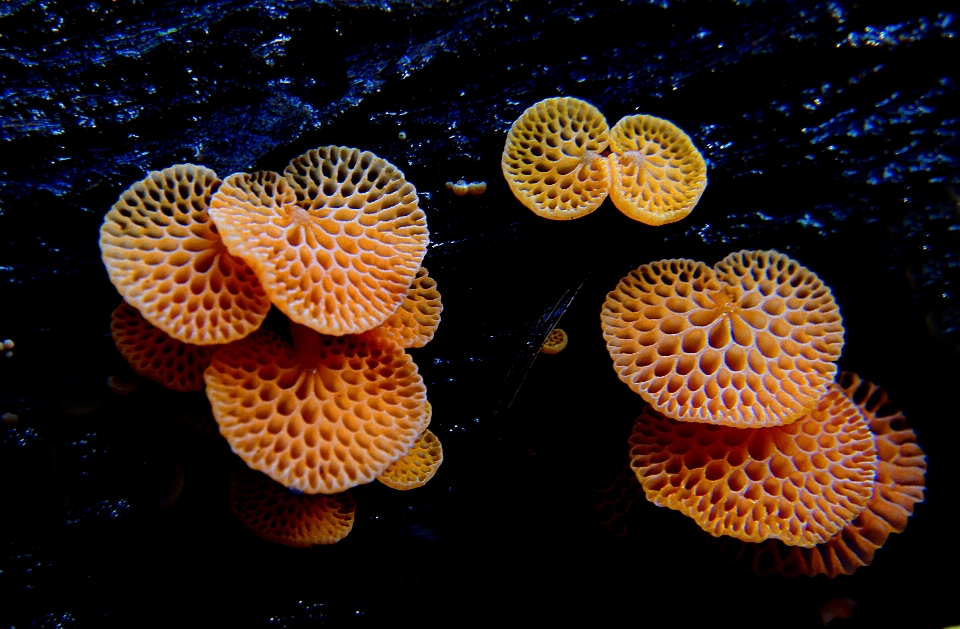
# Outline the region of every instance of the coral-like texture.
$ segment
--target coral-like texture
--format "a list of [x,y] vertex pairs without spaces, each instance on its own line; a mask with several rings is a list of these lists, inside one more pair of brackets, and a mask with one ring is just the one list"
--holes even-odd
[[292,326],[296,343],[293,349],[274,333],[260,331],[243,340],[223,347],[215,355],[205,374],[207,393],[220,429],[232,448],[250,467],[265,473],[285,486],[302,492],[332,494],[373,480],[406,453],[423,430],[426,422],[426,391],[415,364],[404,350],[388,339],[377,336],[322,336],[302,326]]
[[634,115],[622,118],[610,132],[610,167],[611,179],[610,196],[616,207],[630,218],[649,225],[661,225],[677,221],[687,216],[698,202],[707,184],[706,163],[688,135],[667,120],[647,115]]
[[210,212],[230,252],[246,261],[254,270],[273,303],[293,320],[324,334],[340,335],[361,333],[380,325],[400,307],[425,255],[428,239],[425,213],[419,209],[417,192],[396,167],[371,153],[349,148],[329,146],[313,150],[291,161],[283,176],[269,172],[230,175],[212,198]]
[[659,411],[674,419],[749,428],[788,424],[814,407],[833,381],[843,342],[843,329],[839,310],[830,291],[815,274],[788,257],[775,251],[743,251],[729,255],[713,268],[687,259],[665,260],[644,265],[621,280],[607,296],[601,312],[602,332],[619,377]]
[[344,538],[352,529],[355,518],[356,505],[349,492],[327,495],[317,495],[295,494],[266,476],[248,469],[238,467],[232,471],[229,495],[231,509],[244,525],[259,537],[267,541],[299,548],[333,544]]
[[762,544],[743,544],[734,540],[724,543],[723,551],[761,575],[777,574],[788,576],[823,574],[831,578],[843,574],[853,574],[859,567],[871,564],[877,550],[884,545],[889,534],[903,532],[916,503],[923,500],[926,465],[925,457],[912,430],[907,427],[905,417],[890,401],[882,389],[852,373],[843,372],[838,380],[844,394],[851,398],[864,415],[875,439],[878,456],[877,471],[873,494],[863,511],[839,533],[823,544],[810,548],[793,547],[771,540]]
[[514,195],[528,208],[540,216],[551,219],[566,220],[581,217],[594,211],[607,196],[609,185],[609,165],[602,153],[608,148],[609,130],[605,117],[592,105],[576,98],[558,97],[543,100],[530,107],[516,120],[508,134],[501,161],[503,173]]
[[559,328],[553,328],[540,348],[540,352],[549,355],[555,355],[564,349],[567,345],[568,341],[568,337],[565,331]]
[[423,486],[434,476],[443,460],[442,446],[436,435],[429,430],[425,430],[406,454],[395,462],[382,474],[378,477],[379,481],[391,488],[401,490],[407,490]]
[[749,430],[721,426],[676,422],[646,408],[636,421],[630,441],[631,463],[649,501],[681,511],[713,536],[728,535],[751,543],[777,538],[786,544],[808,547],[827,541],[861,513],[872,495],[877,469],[877,447],[863,414],[835,384],[821,400],[815,410],[789,425]]
[[270,308],[270,302],[253,272],[243,261],[230,255],[224,246],[207,211],[211,196],[221,183],[213,171],[200,166],[186,164],[152,172],[143,180],[130,187],[107,214],[100,231],[100,248],[110,279],[126,301],[137,308],[149,322],[180,341],[198,345],[221,344],[242,338],[259,327]]
[[204,387],[203,372],[210,363],[212,356],[219,346],[188,344],[173,338],[149,323],[136,308],[123,301],[112,313],[111,324],[111,334],[117,348],[137,375],[156,381],[167,388],[179,391],[201,391]]
[[442,310],[441,296],[437,289],[437,283],[429,276],[426,268],[421,267],[399,309],[386,320],[382,325],[375,329],[378,333],[387,335],[404,348],[423,347],[432,339],[440,323]]

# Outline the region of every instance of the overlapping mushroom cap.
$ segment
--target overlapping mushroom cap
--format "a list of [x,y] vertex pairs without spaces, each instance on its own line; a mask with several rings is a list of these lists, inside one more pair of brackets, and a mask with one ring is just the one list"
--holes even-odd
[[752,543],[777,538],[786,544],[808,547],[828,541],[861,513],[873,494],[877,467],[877,452],[873,436],[862,413],[837,385],[831,385],[831,391],[819,401],[816,409],[789,425],[752,430],[672,421],[646,407],[636,421],[631,439],[631,464],[650,502],[681,511],[714,536],[727,535]]
[[259,327],[271,304],[250,267],[227,252],[207,211],[211,196],[221,183],[214,172],[204,167],[187,164],[152,172],[142,181],[131,186],[107,214],[100,231],[100,245],[103,260],[111,280],[126,301],[137,308],[149,322],[175,339],[196,345],[223,344],[243,337]]
[[540,216],[557,220],[567,220],[587,215],[596,209],[607,196],[609,185],[609,167],[606,158],[601,155],[608,147],[609,129],[603,114],[589,103],[572,97],[547,98],[528,108],[515,122],[508,134],[501,161],[503,173],[514,195],[527,207]]
[[231,509],[244,525],[258,536],[267,541],[300,548],[332,544],[344,538],[352,529],[355,518],[356,505],[349,492],[327,495],[295,494],[264,475],[246,468],[236,468],[232,471],[229,494]]
[[830,291],[815,274],[788,257],[775,251],[743,251],[729,255],[712,269],[703,263],[685,259],[665,260],[644,265],[623,278],[606,299],[601,314],[602,332],[619,377],[658,410],[673,419],[748,428],[788,424],[815,406],[833,381],[843,342],[843,330],[839,310]]
[[622,118],[610,132],[610,169],[611,177],[610,196],[616,207],[629,217],[649,225],[660,225],[675,222],[687,216],[698,202],[707,184],[706,163],[688,135],[669,121],[649,115],[635,115]]
[[325,336],[293,324],[294,348],[272,333],[262,330],[241,341],[223,347],[215,353],[205,375],[208,396],[221,431],[234,451],[253,469],[263,472],[286,487],[307,493],[336,493],[373,480],[408,451],[427,424],[426,389],[412,359],[394,341],[375,335]]
[[219,346],[188,344],[173,338],[149,323],[133,306],[123,301],[112,313],[111,334],[117,348],[137,374],[158,382],[165,387],[177,391],[201,391],[204,387],[203,372],[210,363],[213,354]]
[[429,430],[425,430],[406,454],[390,465],[385,472],[377,478],[380,482],[394,489],[407,490],[423,486],[435,475],[443,460],[442,445],[436,435]]
[[439,325],[443,308],[436,282],[430,277],[426,268],[421,266],[405,298],[396,312],[388,317],[382,325],[374,329],[377,333],[387,335],[404,348],[423,347],[432,339]]
[[379,325],[398,309],[417,273],[429,242],[425,215],[419,207],[416,190],[396,167],[371,153],[349,148],[329,146],[310,151],[292,161],[282,176],[268,172],[230,175],[212,198],[210,212],[230,252],[246,261],[253,268],[272,302],[293,320],[324,334],[340,335],[361,333]]

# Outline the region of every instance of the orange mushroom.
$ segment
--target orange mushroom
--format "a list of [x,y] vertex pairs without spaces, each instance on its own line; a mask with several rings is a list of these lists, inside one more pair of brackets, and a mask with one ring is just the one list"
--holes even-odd
[[551,355],[557,354],[567,346],[568,341],[568,337],[565,331],[559,328],[553,328],[540,348],[540,353]]
[[620,379],[666,416],[682,421],[706,422],[742,428],[785,425],[814,408],[832,382],[843,343],[843,329],[839,310],[830,291],[814,273],[777,251],[743,251],[729,255],[712,269],[703,263],[685,259],[665,260],[645,265],[625,276],[607,297],[601,312],[602,333]]
[[333,544],[347,536],[352,529],[355,518],[356,505],[349,492],[327,495],[296,494],[264,475],[245,468],[236,467],[231,474],[229,497],[231,509],[245,527],[266,541],[301,548]]
[[436,282],[430,277],[426,268],[421,267],[408,291],[407,295],[396,312],[389,316],[386,321],[374,330],[391,338],[404,348],[425,346],[433,337],[440,323],[443,308]]
[[649,501],[682,512],[713,536],[727,535],[753,543],[775,538],[789,545],[812,547],[833,537],[862,512],[873,494],[877,468],[877,447],[863,414],[838,386],[833,385],[813,411],[789,425],[747,430],[737,428],[672,421],[646,407],[637,419],[630,440],[632,465]]
[[156,381],[167,388],[178,391],[201,391],[204,387],[203,374],[218,346],[188,344],[173,338],[149,323],[136,308],[123,301],[112,313],[111,333],[117,348],[137,375]]
[[211,196],[221,183],[214,172],[204,167],[187,164],[151,172],[146,179],[131,186],[107,214],[100,231],[102,258],[112,282],[126,301],[138,309],[149,322],[177,340],[197,345],[223,344],[244,337],[259,327],[271,307],[251,268],[227,252],[207,211]]
[[263,472],[286,487],[307,493],[333,494],[373,480],[407,452],[424,429],[427,418],[426,391],[414,361],[395,342],[378,335],[326,336],[292,323],[293,348],[272,332],[262,331],[218,349],[205,373],[206,391],[221,431],[231,447],[251,468]]
[[852,574],[859,568],[870,564],[877,550],[884,545],[890,533],[903,533],[916,503],[923,500],[926,465],[925,457],[912,430],[908,428],[902,412],[891,404],[885,392],[879,387],[850,372],[842,372],[838,383],[845,395],[852,400],[864,415],[875,440],[878,458],[876,479],[872,495],[862,512],[850,523],[825,543],[811,548],[800,548],[786,545],[773,540],[760,544],[743,544],[730,540],[721,551],[761,575],[777,574],[788,576],[823,574],[831,578],[844,574]]
[[608,147],[609,129],[603,114],[592,105],[575,97],[547,98],[528,108],[514,123],[508,134],[501,161],[502,171],[515,197],[539,216],[557,220],[567,220],[584,216],[594,211],[608,195],[609,169],[607,159],[601,155]]
[[443,460],[442,446],[436,435],[429,430],[425,430],[406,454],[388,467],[377,479],[386,486],[399,490],[407,490],[423,486],[435,475]]
[[669,121],[649,115],[635,115],[622,118],[610,132],[610,171],[611,177],[610,196],[615,206],[626,215],[633,219],[649,225],[660,225],[675,222],[687,216],[697,204],[707,184],[706,163],[688,135]]
[[212,198],[210,212],[230,252],[246,261],[254,270],[272,302],[292,320],[326,335],[360,334],[381,324],[399,308],[422,263],[428,241],[426,218],[419,206],[416,190],[395,166],[369,152],[327,145],[292,160],[282,176],[269,172],[230,175]]

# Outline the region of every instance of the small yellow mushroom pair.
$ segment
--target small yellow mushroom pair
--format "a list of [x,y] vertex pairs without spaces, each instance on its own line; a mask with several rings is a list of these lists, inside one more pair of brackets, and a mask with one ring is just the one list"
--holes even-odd
[[527,207],[540,216],[556,220],[570,220],[592,213],[609,194],[618,209],[631,218],[649,225],[661,225],[677,221],[687,216],[698,202],[707,184],[705,161],[688,136],[671,122],[648,115],[635,115],[622,118],[611,130],[601,112],[590,103],[571,97],[545,99],[533,105],[514,123],[508,135],[501,162],[503,173],[514,195]]

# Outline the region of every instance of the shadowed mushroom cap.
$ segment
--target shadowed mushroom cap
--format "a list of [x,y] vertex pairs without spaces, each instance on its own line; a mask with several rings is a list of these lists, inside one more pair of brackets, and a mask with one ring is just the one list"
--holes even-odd
[[198,345],[221,344],[242,338],[259,327],[270,308],[270,302],[253,272],[243,261],[230,255],[224,246],[207,211],[211,196],[221,183],[213,171],[203,167],[186,164],[151,172],[146,179],[131,186],[107,214],[100,231],[102,258],[112,282],[126,301],[137,308],[149,322],[180,341]]
[[436,282],[428,276],[427,268],[421,267],[399,309],[374,331],[387,335],[404,348],[425,346],[433,337],[440,323],[443,308]]
[[434,476],[443,460],[442,446],[438,438],[430,430],[425,430],[406,454],[390,465],[385,472],[377,478],[380,482],[394,489],[407,490],[423,486]]
[[609,128],[601,112],[587,102],[571,97],[547,98],[533,105],[516,120],[508,134],[501,162],[503,173],[514,195],[527,207],[540,216],[558,220],[568,220],[590,214],[601,204],[608,194],[609,180],[607,159],[600,154],[608,147]]
[[286,487],[307,493],[335,494],[360,484],[371,482],[408,451],[423,430],[427,420],[426,391],[415,364],[404,350],[388,339],[377,336],[325,336],[293,324],[294,348],[273,333],[262,331],[217,350],[205,374],[206,391],[221,431],[231,447],[251,468],[263,472]]
[[336,335],[361,333],[377,326],[398,309],[418,271],[429,241],[425,215],[419,208],[416,190],[396,167],[373,154],[355,149],[330,146],[312,150],[292,161],[282,177],[274,172],[230,175],[211,200],[211,213],[229,250],[252,266],[273,303],[293,320],[322,333]]
[[229,494],[231,509],[244,525],[259,537],[267,541],[300,548],[333,544],[347,536],[352,529],[355,518],[356,505],[349,492],[327,495],[296,494],[264,475],[246,468],[238,467],[232,471]]
[[630,218],[649,225],[660,225],[675,222],[687,216],[698,202],[707,184],[706,163],[688,135],[669,121],[649,115],[634,115],[622,118],[610,132],[610,165],[611,179],[610,196],[616,207]]
[[811,271],[777,251],[741,251],[725,258],[712,269],[703,263],[685,259],[666,260],[644,265],[621,280],[615,290],[608,294],[601,313],[602,331],[619,378],[662,413],[674,419],[750,428],[787,424],[814,407],[833,380],[843,341],[843,329],[839,310],[830,291]]
[[632,465],[650,502],[678,510],[692,518],[706,531],[715,536],[726,535],[751,543],[777,538],[786,544],[808,547],[828,541],[863,511],[873,492],[877,466],[877,450],[863,414],[835,384],[821,400],[816,409],[790,425],[750,430],[672,421],[647,408],[637,419],[630,440]]
[[925,457],[912,430],[908,428],[903,414],[891,404],[885,392],[877,386],[850,372],[840,374],[839,385],[863,413],[875,439],[878,456],[876,479],[872,496],[861,513],[839,533],[823,544],[810,548],[799,548],[771,540],[761,544],[742,544],[732,539],[721,551],[761,575],[777,574],[788,576],[823,574],[831,578],[844,574],[853,574],[858,568],[871,563],[877,550],[884,545],[890,534],[903,532],[916,503],[923,500],[926,465]]
[[117,348],[137,375],[156,381],[167,388],[178,391],[201,391],[204,387],[203,372],[209,364],[212,356],[220,346],[188,344],[173,338],[149,323],[136,308],[123,301],[112,313],[111,324],[111,334]]

